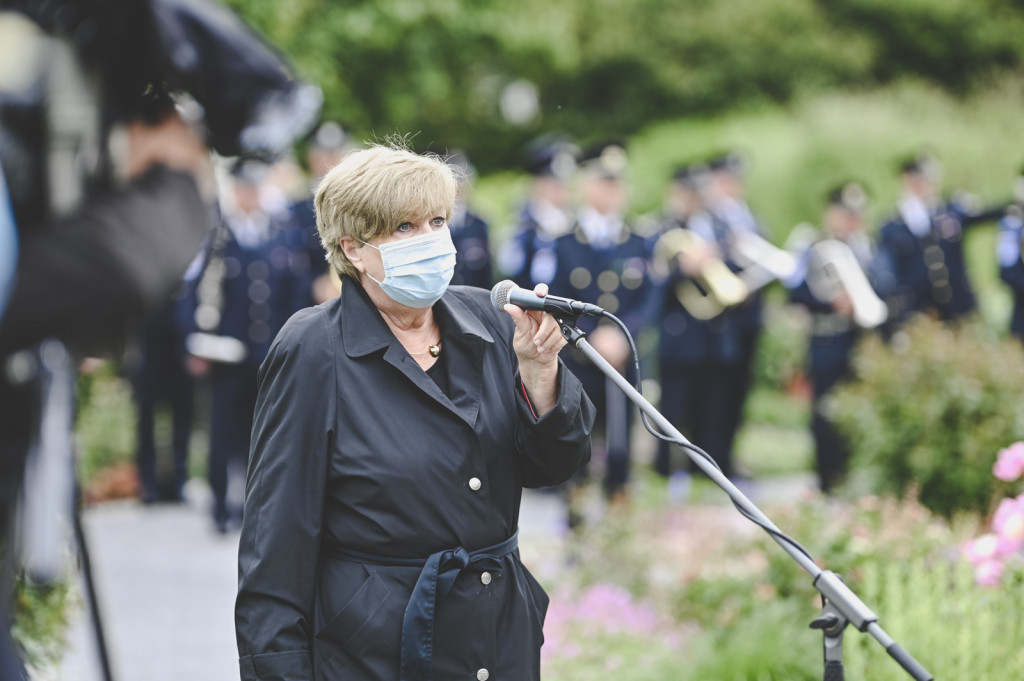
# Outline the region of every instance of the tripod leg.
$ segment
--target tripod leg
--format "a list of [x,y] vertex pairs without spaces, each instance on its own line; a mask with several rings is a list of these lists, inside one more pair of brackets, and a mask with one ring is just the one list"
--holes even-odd
[[86,599],[94,634],[102,675],[103,681],[113,681],[113,677],[105,635],[97,597],[88,547],[81,520],[81,514],[77,502],[72,513],[74,530],[81,566]]

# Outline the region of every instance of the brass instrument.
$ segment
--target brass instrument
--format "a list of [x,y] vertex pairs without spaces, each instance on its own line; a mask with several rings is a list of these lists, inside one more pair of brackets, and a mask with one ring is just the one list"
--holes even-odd
[[[697,276],[680,282],[676,288],[676,295],[681,305],[696,319],[709,320],[748,299],[750,295],[776,279],[785,279],[797,269],[796,259],[788,252],[773,245],[753,232],[737,234],[732,241],[733,256],[744,269],[736,273],[720,258],[707,258]],[[691,230],[674,227],[663,235],[656,245],[656,253],[669,260],[683,254],[692,253],[706,244],[706,240]]]
[[[725,309],[741,303],[749,294],[746,284],[719,258],[709,257],[705,261],[695,279],[685,279],[676,286],[676,295],[682,305],[693,317],[703,320],[710,319],[718,315]],[[692,253],[706,247],[707,241],[692,230],[681,228],[674,228],[665,232],[659,239],[655,246],[656,259],[669,262],[684,254]]]
[[820,241],[811,247],[809,267],[806,280],[812,294],[817,298],[826,302],[834,302],[843,292],[849,297],[853,308],[853,321],[862,328],[868,329],[875,328],[885,322],[888,316],[888,308],[885,302],[876,295],[852,248],[847,243],[834,239]]

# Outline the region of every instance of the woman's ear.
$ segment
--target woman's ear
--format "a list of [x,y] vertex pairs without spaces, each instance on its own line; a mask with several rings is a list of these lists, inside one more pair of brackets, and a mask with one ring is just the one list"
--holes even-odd
[[361,247],[356,240],[348,236],[344,236],[339,239],[339,244],[346,257],[360,273],[365,273],[365,265],[360,255]]

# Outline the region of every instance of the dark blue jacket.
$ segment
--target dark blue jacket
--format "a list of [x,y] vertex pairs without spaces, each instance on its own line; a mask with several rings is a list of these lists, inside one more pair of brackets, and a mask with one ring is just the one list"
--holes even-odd
[[[597,248],[590,244],[578,223],[571,232],[554,241],[555,271],[549,284],[552,294],[595,304],[620,318],[635,338],[648,322],[646,308],[652,281],[650,277],[651,249],[649,241],[634,232],[627,223],[618,242],[607,248]],[[579,327],[587,333],[597,325],[594,318],[580,318]]]
[[488,224],[479,216],[466,210],[460,215],[455,216],[450,224],[452,239],[457,251],[456,267],[451,284],[456,285],[465,285],[489,289],[493,286],[492,259],[490,249]]
[[558,238],[544,230],[531,210],[531,204],[527,201],[520,210],[513,236],[503,247],[499,261],[499,266],[503,274],[522,288],[532,290],[537,283],[549,283],[552,279],[555,267],[555,243]]
[[[189,312],[189,331],[200,330],[217,335],[230,336],[243,342],[248,350],[245,362],[258,365],[263,360],[276,334],[293,313],[309,305],[310,280],[308,276],[307,253],[295,248],[294,236],[288,225],[271,220],[269,237],[256,248],[244,248],[226,225],[220,227],[224,235],[217,253],[213,253],[217,238],[213,239],[208,247],[201,272],[190,283],[185,303]],[[202,285],[211,261],[220,261],[224,268],[220,284],[221,303],[219,321],[213,328],[200,328],[194,315],[201,301],[198,289]]]
[[879,283],[880,292],[888,299],[892,323],[899,324],[915,313],[934,310],[940,319],[950,321],[965,317],[977,309],[976,299],[967,274],[963,248],[963,237],[967,214],[954,204],[941,205],[931,213],[931,231],[923,237],[916,236],[907,225],[903,218],[897,215],[882,227],[878,247],[879,257],[891,276]]
[[[314,198],[311,196],[303,200],[292,204],[289,209],[290,217],[288,225],[290,248],[305,256],[304,260],[310,282],[318,277],[327,273],[329,268],[325,257],[325,253],[317,227],[314,204]],[[312,291],[310,291],[308,306],[313,304]],[[303,258],[297,261],[298,268],[302,268]]]
[[1010,331],[1018,337],[1024,339],[1024,261],[1022,261],[1021,244],[1024,237],[1024,221],[1020,216],[1018,210],[1018,214],[1009,214],[999,222],[999,244],[1000,278],[1011,288],[1013,295],[1013,308],[1010,326]]

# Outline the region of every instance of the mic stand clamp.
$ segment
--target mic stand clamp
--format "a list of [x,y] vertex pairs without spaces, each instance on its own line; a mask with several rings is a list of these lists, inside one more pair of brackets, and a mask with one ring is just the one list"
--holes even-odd
[[845,629],[849,622],[833,604],[826,600],[823,609],[816,619],[810,624],[811,628],[821,630],[823,634],[824,656],[824,681],[844,681],[844,669],[842,661],[842,639]]

